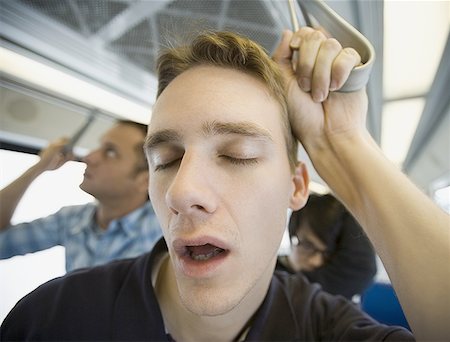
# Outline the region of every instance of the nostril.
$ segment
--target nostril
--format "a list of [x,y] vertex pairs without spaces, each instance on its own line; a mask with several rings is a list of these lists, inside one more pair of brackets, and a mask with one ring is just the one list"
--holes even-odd
[[203,206],[199,205],[192,205],[192,208],[195,209],[201,210],[205,210],[205,208]]

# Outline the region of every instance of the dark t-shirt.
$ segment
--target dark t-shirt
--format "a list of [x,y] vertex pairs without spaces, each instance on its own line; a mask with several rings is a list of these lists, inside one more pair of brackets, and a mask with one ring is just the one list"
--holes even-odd
[[[22,299],[8,315],[1,326],[0,341],[20,340],[89,341],[119,340],[126,341],[138,340],[155,341],[168,341],[159,307],[151,283],[151,274],[152,264],[156,257],[167,250],[164,240],[160,240],[152,252],[134,259],[116,261],[100,267],[75,271],[43,285]],[[333,296],[321,290],[319,286],[311,284],[301,275],[289,275],[284,272],[275,272],[267,296],[253,318],[246,340],[259,341],[271,341],[390,340],[414,340],[410,332],[400,327],[390,327],[379,324],[360,311],[350,302],[339,296]]]

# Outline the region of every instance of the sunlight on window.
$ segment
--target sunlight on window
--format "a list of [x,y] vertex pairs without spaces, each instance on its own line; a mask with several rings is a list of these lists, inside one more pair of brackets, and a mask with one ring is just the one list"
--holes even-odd
[[[78,188],[82,180],[85,164],[77,162],[68,162],[58,170],[46,172],[36,179],[28,189],[18,206],[12,219],[13,224],[52,214],[64,206],[92,202],[93,198]],[[0,323],[18,300],[44,282],[65,274],[65,264],[64,247],[57,246],[47,250],[23,256],[18,256],[5,260],[0,260]],[[4,187],[20,175],[38,160],[38,156],[22,153],[0,150],[0,188]]]
[[447,186],[439,189],[437,189],[434,193],[434,199],[437,204],[448,213],[450,214],[450,185]]

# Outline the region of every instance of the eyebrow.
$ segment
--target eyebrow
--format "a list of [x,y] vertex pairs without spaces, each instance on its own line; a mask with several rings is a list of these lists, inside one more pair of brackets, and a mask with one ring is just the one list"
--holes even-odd
[[181,136],[174,130],[168,129],[164,129],[166,130],[161,130],[151,134],[147,135],[144,142],[144,149],[146,150],[150,150],[161,144],[170,142],[174,142],[181,141]]
[[[271,134],[266,129],[262,128],[255,124],[250,122],[223,122],[214,121],[210,122],[205,122],[202,127],[202,132],[206,137],[217,135],[230,135],[234,134],[254,138],[273,141]],[[180,142],[182,139],[181,135],[176,131],[171,129],[164,129],[147,135],[144,144],[144,149],[150,150],[163,143],[173,143]]]
[[202,129],[203,133],[207,136],[216,135],[225,135],[234,134],[246,136],[254,138],[258,138],[262,139],[273,140],[271,134],[265,129],[251,122],[223,122],[213,121],[204,123]]

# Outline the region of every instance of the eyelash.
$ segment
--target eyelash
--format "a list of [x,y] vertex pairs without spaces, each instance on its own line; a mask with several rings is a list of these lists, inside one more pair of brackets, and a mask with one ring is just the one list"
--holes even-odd
[[176,162],[180,160],[179,159],[175,159],[177,160],[174,160],[168,163],[157,165],[156,165],[154,170],[156,171],[154,172],[164,170],[170,167],[176,163]]
[[[221,155],[220,158],[224,159],[234,165],[238,165],[243,166],[253,165],[258,163],[258,159],[256,158],[236,158],[225,155]],[[157,165],[155,168],[155,172],[158,171],[164,170],[170,167],[180,160],[178,159],[177,159],[165,164],[163,164]]]
[[220,157],[230,162],[231,164],[236,165],[245,165],[243,166],[252,165],[258,163],[258,159],[256,158],[236,158],[224,155],[220,156]]

